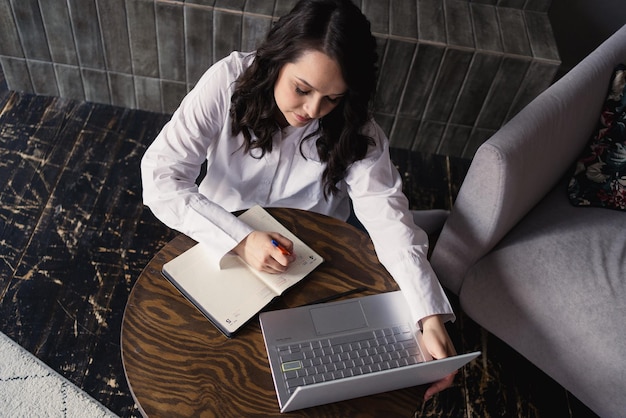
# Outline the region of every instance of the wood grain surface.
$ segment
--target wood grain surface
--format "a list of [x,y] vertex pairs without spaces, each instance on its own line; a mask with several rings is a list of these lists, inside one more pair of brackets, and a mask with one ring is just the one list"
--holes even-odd
[[[259,323],[257,317],[232,339],[227,339],[204,318],[161,274],[161,266],[196,242],[181,234],[159,252],[147,266],[132,290],[125,312],[122,328],[122,356],[128,381],[140,409],[146,416],[243,417],[291,416],[324,417],[367,416],[412,416],[423,393],[418,387],[283,414],[279,412]],[[361,230],[332,218],[309,212],[287,209],[269,209],[270,213],[322,256],[326,261],[268,309],[294,307],[361,286],[367,286],[369,294],[398,289],[395,282],[377,260],[369,237]]]

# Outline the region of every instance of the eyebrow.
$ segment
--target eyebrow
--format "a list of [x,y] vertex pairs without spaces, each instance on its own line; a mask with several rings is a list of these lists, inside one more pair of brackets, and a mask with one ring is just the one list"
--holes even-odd
[[[299,77],[295,76],[295,78],[310,88],[317,91],[319,90],[313,86],[305,80]],[[328,96],[337,96],[342,97],[340,96],[345,96],[347,92],[342,92],[344,93],[340,93],[325,95]]]

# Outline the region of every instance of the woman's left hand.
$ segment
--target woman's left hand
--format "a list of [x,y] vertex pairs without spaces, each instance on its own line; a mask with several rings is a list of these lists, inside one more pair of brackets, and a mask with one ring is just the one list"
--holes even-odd
[[[444,325],[439,315],[433,315],[422,319],[423,342],[430,355],[435,359],[439,359],[451,356],[456,355],[456,351]],[[431,385],[425,393],[424,398],[425,401],[429,400],[435,394],[451,386],[454,380],[456,371]]]

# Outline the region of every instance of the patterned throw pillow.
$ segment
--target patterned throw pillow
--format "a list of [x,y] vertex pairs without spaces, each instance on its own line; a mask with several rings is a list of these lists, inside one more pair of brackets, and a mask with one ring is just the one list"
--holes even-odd
[[626,211],[626,65],[620,64],[616,68],[612,76],[608,96],[604,104],[597,127],[585,149],[577,161],[573,176],[570,180],[568,190],[571,203],[576,206],[590,206],[614,209]]

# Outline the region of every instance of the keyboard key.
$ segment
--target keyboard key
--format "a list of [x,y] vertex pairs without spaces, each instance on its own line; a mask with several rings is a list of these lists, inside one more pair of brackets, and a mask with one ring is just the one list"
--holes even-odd
[[298,386],[302,386],[304,383],[304,379],[302,378],[293,378],[291,379],[287,379],[285,383],[286,383],[287,388],[294,388]]
[[295,371],[301,369],[303,366],[301,361],[290,361],[286,362],[283,362],[281,366],[283,372]]
[[402,344],[403,348],[407,349],[410,348],[417,347],[417,342],[414,340],[408,340],[410,341],[406,341],[402,342]]
[[343,378],[344,376],[342,371],[338,370],[339,371],[332,372],[333,380],[336,379]]
[[414,340],[414,336],[411,332],[408,332],[404,333],[395,335],[396,342],[397,341],[403,341]]
[[294,353],[290,354],[286,354],[282,356],[281,355],[281,360],[283,363],[288,362],[290,362],[298,360],[303,360],[304,358],[305,357],[301,354],[303,353]]

